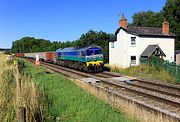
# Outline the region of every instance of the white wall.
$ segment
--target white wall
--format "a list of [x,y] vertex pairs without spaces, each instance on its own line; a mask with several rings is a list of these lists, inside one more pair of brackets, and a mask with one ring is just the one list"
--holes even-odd
[[126,32],[125,31],[121,29],[119,33],[117,35],[117,41],[113,42],[116,44],[114,44],[114,48],[111,48],[111,44],[112,42],[109,43],[109,64],[112,65],[118,65],[120,67],[124,67],[128,64],[126,64],[127,60],[127,53],[128,55],[127,47],[128,43],[127,45],[127,40],[128,36]]
[[139,55],[141,55],[143,51],[147,48],[148,45],[153,45],[157,44],[162,50],[165,54],[167,56],[163,58],[166,60],[173,61],[174,61],[174,53],[175,47],[174,43],[175,39],[169,38],[152,38],[148,37],[150,38],[141,37],[140,39],[139,37],[139,44],[140,42],[139,46],[139,50],[138,51]]
[[[132,35],[127,33],[123,30],[121,29],[119,33],[117,35],[117,41],[115,43],[115,47],[113,48],[111,48],[111,44],[112,42],[109,43],[109,64],[112,65],[118,65],[120,67],[125,68],[130,66],[131,58],[131,56],[136,56],[136,59],[139,59],[137,58],[138,52],[138,47],[139,43],[138,41],[139,37],[135,35]],[[131,37],[136,37],[136,45],[131,46]],[[138,62],[135,63],[138,64]]]
[[[139,37],[135,35],[129,34],[128,35],[128,41],[127,39],[128,43],[128,47],[127,48],[128,52],[127,59],[127,63],[126,67],[128,67],[132,65],[131,63],[130,65],[131,60],[131,56],[136,56],[136,64],[135,65],[139,64],[138,63],[137,61],[138,57],[138,51],[139,41]],[[136,45],[131,45],[131,37],[136,37]]]

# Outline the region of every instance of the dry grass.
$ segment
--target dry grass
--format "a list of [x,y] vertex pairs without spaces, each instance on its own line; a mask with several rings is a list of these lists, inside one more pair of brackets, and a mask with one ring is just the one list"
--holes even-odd
[[26,120],[29,121],[36,121],[38,120],[43,121],[44,117],[44,113],[48,110],[47,109],[44,102],[46,102],[44,91],[45,90],[41,90],[37,89],[37,88],[34,82],[31,78],[27,77],[20,77],[22,78],[17,77],[16,79],[19,79],[16,85],[17,85],[16,94],[16,98],[17,104],[16,104],[18,108],[20,107],[24,107],[26,110],[26,116],[27,116]]
[[15,106],[15,99],[14,101],[15,95],[15,78],[13,72],[13,67],[11,66],[7,66],[6,63],[7,59],[9,59],[7,55],[1,54],[0,57],[1,60],[0,61],[0,90],[1,88],[0,93],[0,121],[15,121],[14,117],[15,115],[15,109],[14,104]]
[[43,121],[44,113],[45,113],[47,109],[46,109],[44,101],[45,101],[45,95],[43,90],[38,89],[33,81],[28,75],[20,74],[17,66],[14,66],[13,63],[14,59],[12,57],[5,55],[0,55],[0,69],[1,67],[0,74],[0,121],[7,121],[16,122],[18,117],[17,117],[19,109],[19,107],[22,107],[26,109],[26,121],[30,122],[31,121]]

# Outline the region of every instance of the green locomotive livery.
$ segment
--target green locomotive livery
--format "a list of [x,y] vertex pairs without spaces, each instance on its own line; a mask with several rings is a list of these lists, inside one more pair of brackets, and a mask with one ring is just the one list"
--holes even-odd
[[102,48],[96,45],[90,45],[92,46],[82,47],[83,48],[75,47],[70,47],[62,49],[55,50],[57,51],[55,53],[56,57],[56,63],[59,65],[70,67],[81,70],[88,72],[98,72],[103,70],[103,52]]

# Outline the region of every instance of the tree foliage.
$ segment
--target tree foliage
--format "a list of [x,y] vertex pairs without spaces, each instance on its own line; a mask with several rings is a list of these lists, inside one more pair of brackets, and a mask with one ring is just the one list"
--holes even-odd
[[144,12],[145,11],[139,12],[134,14],[132,18],[133,18],[133,23],[129,24],[132,25],[137,26],[152,27],[160,27],[162,26],[163,18],[163,14],[160,12],[158,12],[156,13],[149,10],[150,11]]
[[164,5],[162,12],[163,11],[165,18],[166,16],[167,21],[171,22],[170,23],[170,28],[171,32],[175,33],[178,37],[177,36],[176,45],[176,49],[180,49],[180,0],[167,0],[166,5],[165,3],[165,7]]
[[51,43],[49,40],[40,39],[36,39],[33,37],[25,37],[21,38],[21,39],[14,42],[13,42],[11,50],[12,52],[17,53],[33,52],[41,52],[49,50],[52,44]]

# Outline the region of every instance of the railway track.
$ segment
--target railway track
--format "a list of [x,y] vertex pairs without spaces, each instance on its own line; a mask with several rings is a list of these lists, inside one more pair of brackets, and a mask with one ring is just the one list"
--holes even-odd
[[93,78],[97,79],[101,81],[99,85],[125,98],[133,101],[137,104],[141,106],[143,106],[147,108],[161,113],[171,117],[175,118],[180,121],[180,87],[177,85],[170,85],[158,82],[149,82],[144,80],[138,79],[134,79],[129,83],[123,82],[113,79],[115,77],[126,77],[115,73],[107,72],[92,74],[82,72],[51,64],[45,63],[43,61],[42,65],[47,68],[59,73],[63,74],[69,77],[77,79],[88,78]]
[[[175,97],[180,98],[180,87],[177,85],[173,85],[173,84],[158,82],[160,83],[154,82],[152,82],[138,79],[134,78],[132,78],[133,80],[133,82],[129,83],[133,86],[149,90],[165,94],[171,96]],[[112,74],[111,72],[107,73],[109,72],[104,72],[100,74],[97,74],[97,76],[102,76],[107,78],[116,77],[122,77],[122,75],[113,75],[114,73]]]

